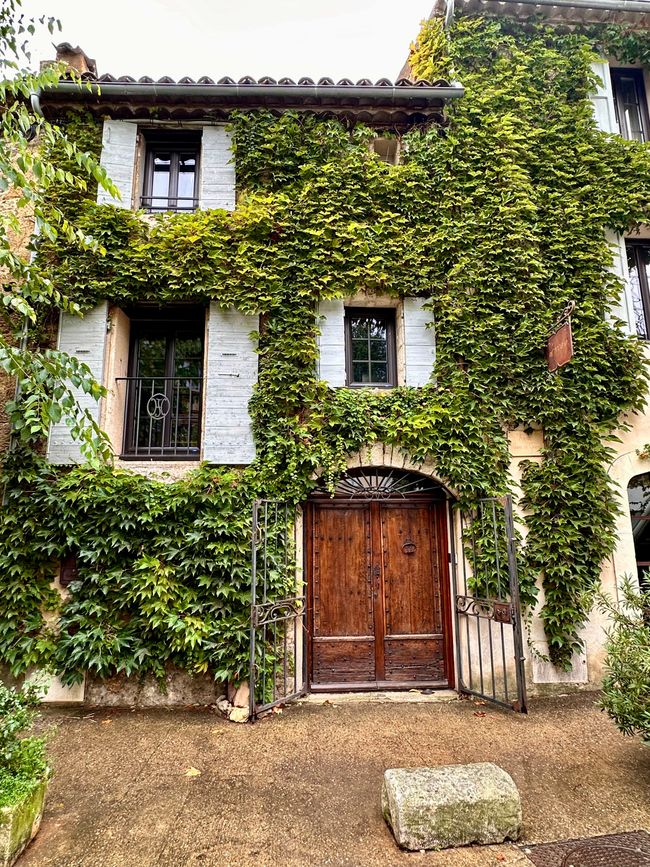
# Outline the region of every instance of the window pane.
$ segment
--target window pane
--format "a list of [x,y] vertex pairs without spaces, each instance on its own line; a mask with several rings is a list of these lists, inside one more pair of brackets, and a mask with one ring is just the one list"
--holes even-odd
[[152,198],[151,207],[166,209],[168,202],[170,178],[171,153],[159,153],[154,156],[153,165],[153,170],[152,189],[151,194]]
[[374,362],[371,366],[371,370],[372,382],[377,383],[388,383],[388,373],[387,364]]
[[368,339],[369,320],[365,318],[354,318],[350,320],[351,334],[353,339]]
[[370,356],[373,361],[387,361],[387,341],[372,340],[370,343]]
[[203,357],[203,342],[200,336],[178,335],[176,339],[175,348],[175,376],[180,376],[197,377],[201,376]]
[[369,352],[368,349],[369,345],[367,340],[352,339],[352,356],[353,360],[368,360],[369,356]]
[[[647,321],[642,298],[639,271],[637,263],[637,250],[633,247],[628,247],[628,262],[630,281],[630,285],[636,330],[638,336],[644,339],[648,339],[648,332]],[[648,257],[641,252],[640,258],[646,274],[646,278],[650,277],[650,270],[648,267]]]
[[352,383],[365,383],[370,382],[370,376],[369,365],[364,362],[353,362],[353,370]]
[[[189,199],[193,200],[196,168],[196,158],[194,154],[180,154],[179,160],[178,195],[179,199]],[[178,205],[180,209],[193,209],[193,201],[179,201]]]
[[379,339],[386,340],[386,324],[384,320],[372,318],[368,320],[369,328],[369,336],[373,339]]
[[162,336],[160,337],[141,337],[138,342],[137,363],[136,375],[142,377],[165,376],[165,365],[167,341],[166,337]]
[[644,137],[641,110],[641,97],[636,77],[628,75],[619,75],[617,91],[619,115],[619,121],[622,135],[626,138],[644,142]]

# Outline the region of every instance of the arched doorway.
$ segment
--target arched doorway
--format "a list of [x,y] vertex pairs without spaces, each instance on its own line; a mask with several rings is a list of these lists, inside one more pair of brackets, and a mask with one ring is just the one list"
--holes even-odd
[[308,591],[307,608],[307,668],[310,688],[314,691],[428,688],[442,688],[454,686],[453,655],[448,557],[446,491],[437,481],[417,473],[386,467],[360,467],[348,470],[339,481],[333,494],[323,487],[317,488],[306,505],[305,560]]
[[633,477],[628,484],[628,500],[637,567],[637,576],[641,587],[646,590],[650,589],[650,473],[645,473]]

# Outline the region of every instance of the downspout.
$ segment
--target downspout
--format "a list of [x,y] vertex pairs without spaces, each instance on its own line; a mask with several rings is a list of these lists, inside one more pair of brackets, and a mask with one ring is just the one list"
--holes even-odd
[[454,20],[455,4],[455,0],[446,0],[446,5],[444,23],[445,30],[448,32],[450,30]]

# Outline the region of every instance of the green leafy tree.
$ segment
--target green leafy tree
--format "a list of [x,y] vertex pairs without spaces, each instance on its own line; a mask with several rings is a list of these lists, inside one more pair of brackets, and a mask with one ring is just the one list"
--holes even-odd
[[615,604],[610,598],[602,596],[601,605],[613,621],[613,625],[608,632],[606,667],[601,704],[624,734],[641,736],[644,741],[650,744],[650,593],[637,590],[634,584],[627,577],[622,586],[622,605]]
[[[23,14],[20,0],[2,0],[0,7],[0,192],[5,204],[0,210],[0,308],[7,326],[0,335],[0,369],[17,379],[19,398],[7,406],[13,429],[21,440],[31,442],[46,434],[50,423],[59,421],[65,416],[74,436],[81,440],[82,449],[87,457],[107,452],[107,443],[88,411],[81,408],[76,399],[77,389],[98,399],[103,391],[87,367],[65,353],[51,350],[29,350],[25,337],[28,323],[37,321],[39,310],[47,307],[79,314],[79,307],[53,286],[33,256],[40,238],[64,241],[77,247],[101,253],[99,245],[76,225],[56,203],[50,193],[63,187],[71,191],[85,191],[90,183],[97,183],[115,195],[116,190],[94,157],[67,139],[63,129],[47,120],[39,110],[38,95],[43,89],[53,86],[63,74],[72,75],[62,64],[52,64],[37,72],[32,70],[29,41],[39,22]],[[16,242],[26,222],[32,220],[33,230],[26,253]],[[41,18],[40,22],[52,32],[60,26],[58,20]],[[21,325],[23,338],[18,342],[14,335]]]

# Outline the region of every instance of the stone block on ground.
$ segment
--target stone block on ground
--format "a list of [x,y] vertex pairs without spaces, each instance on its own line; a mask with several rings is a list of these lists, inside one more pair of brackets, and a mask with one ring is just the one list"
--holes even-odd
[[11,867],[39,830],[44,808],[45,797],[49,779],[49,770],[47,775],[39,782],[35,784],[32,790],[17,804],[0,808],[0,867]]
[[409,769],[390,769],[385,771],[382,793],[382,812],[399,846],[407,850],[441,849],[466,845],[473,843],[486,844],[499,843],[507,839],[516,840],[520,836],[522,823],[521,801],[516,785],[508,773],[491,762],[471,764]]

